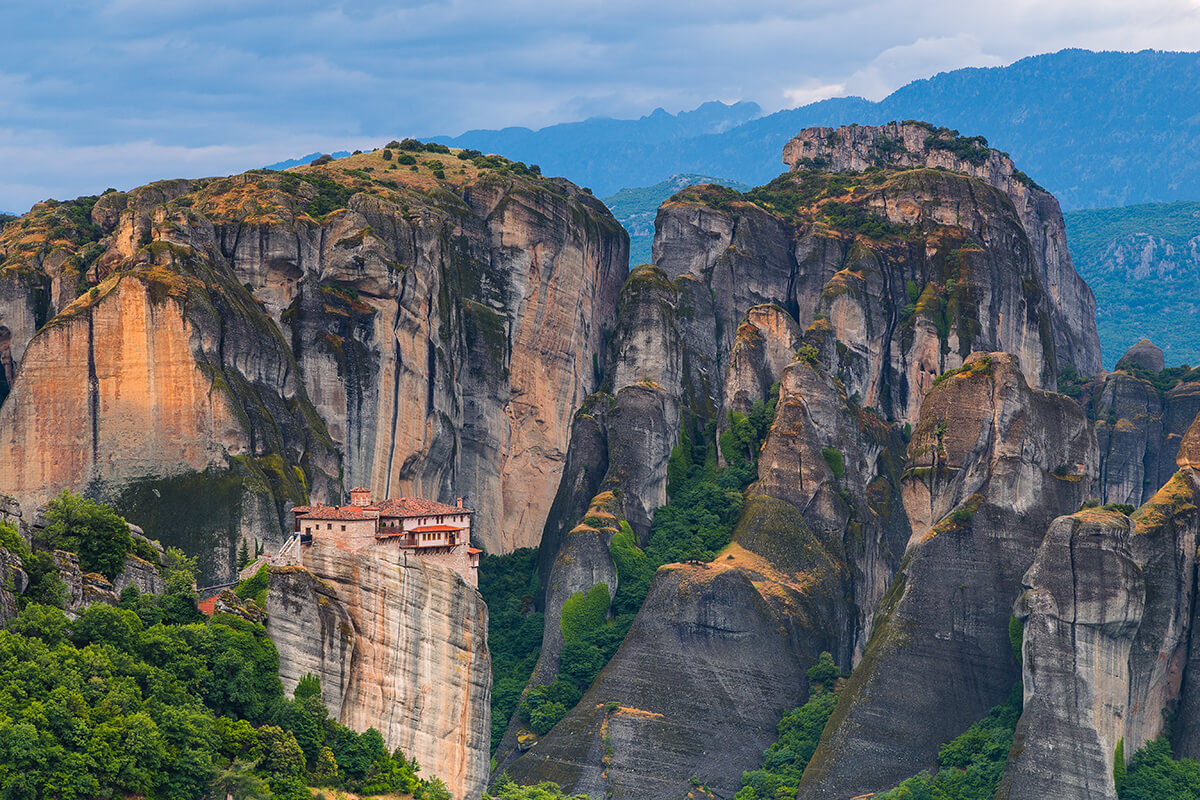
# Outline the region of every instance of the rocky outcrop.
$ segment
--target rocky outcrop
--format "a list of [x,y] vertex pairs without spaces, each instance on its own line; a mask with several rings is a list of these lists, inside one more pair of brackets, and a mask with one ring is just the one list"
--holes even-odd
[[[1061,246],[1062,222],[1052,198],[1023,190],[992,175],[932,170],[921,160],[891,162],[863,177],[837,171],[862,167],[814,162],[746,195],[713,186],[686,189],[661,207],[656,225],[653,266],[635,270],[624,288],[606,375],[607,405],[596,401],[576,429],[581,450],[603,454],[605,477],[595,484],[596,470],[575,468],[555,507],[580,515],[584,487],[614,491],[618,512],[644,540],[654,508],[666,500],[666,464],[680,430],[712,421],[724,430],[729,410],[744,413],[780,382],[777,417],[759,459],[759,480],[729,550],[707,567],[680,565],[662,569],[629,637],[577,707],[524,756],[502,748],[510,774],[564,781],[567,788],[632,796],[633,786],[661,797],[683,789],[689,769],[719,791],[736,791],[736,783],[690,757],[677,732],[683,726],[712,731],[730,767],[754,768],[781,707],[752,695],[752,689],[722,685],[708,712],[691,702],[704,672],[722,668],[704,650],[715,638],[714,659],[753,658],[737,654],[743,633],[771,629],[787,635],[752,635],[782,681],[764,678],[777,700],[799,696],[787,677],[827,648],[847,668],[867,652],[877,610],[909,544],[996,476],[992,529],[1002,539],[1011,562],[982,592],[980,617],[1000,617],[995,634],[970,631],[983,651],[1006,641],[1007,616],[1034,547],[1054,515],[1075,510],[1093,486],[1095,446],[1080,408],[1028,387],[1055,388],[1060,365],[1070,362],[1086,373],[1100,366],[1089,295]],[[994,411],[969,413],[979,444],[970,460],[973,479],[925,490],[924,507],[911,528],[901,495],[901,425],[921,420],[921,403],[937,376],[959,368],[980,347],[1014,354],[997,356],[1003,389],[961,401]],[[967,725],[1005,696],[1018,671],[1012,661],[993,675],[964,674],[962,718],[934,721],[917,762],[929,763],[949,725]],[[546,528],[540,558],[544,585],[554,585],[560,564],[584,583],[610,568],[601,528],[592,558],[569,553],[571,522],[559,518]],[[741,578],[756,590],[755,611],[715,634],[694,627],[718,598],[703,586],[735,594]],[[596,710],[608,703],[641,710],[638,754],[614,745],[607,760],[599,731],[620,730],[621,715]],[[1027,425],[1056,437],[1060,444],[1021,452]],[[930,590],[943,610],[950,607],[938,566],[931,566]],[[650,684],[674,685],[681,673],[687,689],[667,698]],[[671,659],[655,653],[678,639],[681,650]],[[986,357],[965,372],[992,375]],[[854,754],[850,764],[876,761],[874,752]],[[916,772],[890,765],[898,780]],[[743,702],[757,711],[728,712]]]
[[864,168],[855,161],[822,156],[796,163],[796,170],[744,195],[717,187],[697,187],[680,193],[660,209],[654,261],[672,278],[687,275],[713,286],[712,312],[721,331],[714,358],[723,370],[740,318],[752,304],[771,302],[789,310],[803,327],[818,319],[828,319],[850,393],[888,418],[916,422],[918,404],[937,374],[957,367],[973,349],[1013,352],[1033,386],[1054,389],[1059,369],[1069,362],[1085,375],[1097,371],[1100,362],[1091,295],[1071,266],[1062,243],[1062,221],[1052,197],[964,168],[956,172],[933,170],[917,155],[888,162],[866,179],[835,171]]
[[[1058,362],[1072,364],[1084,375],[1094,374],[1101,366],[1099,340],[1095,323],[1095,301],[1091,291],[1076,272],[1068,253],[1064,225],[1058,202],[1017,168],[1007,154],[989,149],[983,137],[960,137],[957,132],[922,123],[906,122],[877,126],[856,126],[806,129],[784,146],[783,161],[796,170],[818,166],[836,171],[862,171],[874,167],[931,168],[966,174],[995,188],[1008,199],[1025,233],[1041,291],[1049,298],[1049,325]],[[902,196],[893,203],[883,196],[867,205],[883,212],[890,220],[901,221],[917,212]],[[1032,381],[1038,381],[1037,371],[1023,358],[1022,368]],[[1055,372],[1046,383],[1037,383],[1042,388],[1054,388]]]
[[[888,789],[907,777],[934,766],[939,746],[963,731],[1004,699],[1021,674],[1009,648],[1008,623],[1013,602],[1051,519],[1077,508],[1092,489],[1097,452],[1094,435],[1081,409],[1065,397],[1029,388],[1012,354],[973,354],[959,373],[947,377],[926,397],[908,448],[908,466],[903,484],[904,507],[914,532],[904,559],[877,611],[871,637],[801,782],[799,798],[839,798]],[[915,675],[937,676],[914,682]]]
[[1017,615],[1026,620],[1023,653],[1025,702],[1013,749],[998,799],[1055,796],[1116,800],[1112,766],[1123,752],[1126,758],[1165,732],[1167,721],[1178,709],[1182,735],[1176,738],[1184,753],[1194,747],[1192,650],[1196,555],[1200,523],[1195,516],[1200,486],[1191,468],[1184,468],[1130,518],[1112,511],[1086,510],[1053,523],[1025,580],[1027,588],[1017,605]]
[[28,585],[28,574],[23,570],[24,566],[19,556],[0,546],[0,626],[4,626],[11,620],[16,617],[19,611],[17,597],[24,592]]
[[497,157],[479,165],[462,160],[450,180],[426,154],[414,170],[396,170],[376,152],[283,175],[261,172],[204,181],[170,181],[65,204],[43,203],[0,235],[0,441],[16,456],[0,464],[0,488],[33,503],[63,487],[91,487],[164,541],[203,555],[202,573],[227,579],[240,540],[279,541],[289,507],[307,499],[340,501],[344,485],[366,484],[377,497],[413,494],[449,501],[463,495],[477,510],[474,527],[483,544],[494,552],[537,543],[561,474],[572,415],[599,379],[602,349],[614,322],[617,292],[624,277],[628,239],[600,202],[563,180],[546,179]]
[[1102,373],[1082,387],[1081,401],[1095,422],[1100,449],[1099,499],[1103,502],[1126,504],[1136,507],[1150,500],[1175,472],[1180,445],[1190,426],[1200,412],[1200,385],[1191,374],[1184,374],[1184,380],[1163,391],[1160,386],[1170,386],[1169,372],[1153,371],[1123,357],[1120,369],[1111,373]]
[[[759,457],[759,480],[751,490],[731,544],[710,564],[674,564],[659,569],[647,598],[621,648],[573,711],[524,755],[514,754],[511,729],[499,751],[507,756],[498,767],[521,782],[556,780],[572,791],[623,798],[681,797],[693,776],[723,796],[735,793],[741,771],[755,766],[774,735],[778,718],[805,698],[804,672],[824,649],[835,653],[841,664],[852,664],[856,642],[865,641],[870,607],[896,567],[910,532],[902,519],[880,524],[884,505],[899,506],[899,460],[887,454],[903,448],[898,433],[872,414],[854,408],[818,359],[789,363],[801,341],[798,326],[780,308],[753,307],[740,327],[723,386],[734,410],[760,402],[772,384],[779,383],[776,417]],[[573,574],[585,579],[566,588],[583,591],[598,581],[594,565],[611,562],[606,549],[617,523],[611,502],[607,516],[594,506],[561,548],[545,610],[549,618],[566,598],[556,581]],[[547,628],[539,671],[555,641],[558,618]],[[592,542],[592,554],[580,546]]]
[[1128,367],[1137,367],[1152,373],[1161,372],[1165,366],[1164,352],[1147,339],[1143,339],[1130,347],[1117,362],[1116,369],[1119,370]]
[[280,674],[289,692],[306,672],[321,678],[324,702],[338,721],[359,731],[377,727],[390,748],[398,747],[421,764],[426,773],[443,778],[455,798],[476,798],[485,787],[488,772],[491,671],[486,639],[487,610],[478,593],[453,572],[398,551],[369,550],[353,553],[318,540],[303,550],[300,566],[271,568],[267,605],[267,631],[280,653]]
[[1029,587],[1018,602],[1018,614],[1025,619],[1024,646],[1025,699],[1011,759],[998,796],[1004,799],[1029,797],[1116,798],[1113,770],[1115,748],[1125,735],[1123,722],[1130,714],[1130,649],[1146,603],[1145,587],[1129,546],[1132,522],[1117,512],[1086,511],[1053,522],[1024,581]]
[[1174,461],[1164,475],[1160,475],[1160,456],[1164,443],[1164,398],[1148,380],[1123,372],[1107,374],[1093,397],[1092,403],[1096,418],[1096,430],[1100,451],[1099,497],[1104,503],[1117,503],[1137,506],[1149,498],[1174,472]]

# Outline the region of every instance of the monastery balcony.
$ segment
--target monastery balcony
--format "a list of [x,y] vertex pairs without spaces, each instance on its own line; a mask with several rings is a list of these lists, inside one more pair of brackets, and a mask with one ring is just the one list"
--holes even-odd
[[459,545],[463,542],[462,532],[466,529],[443,525],[430,525],[416,528],[406,531],[397,526],[380,527],[376,535],[377,539],[396,544],[400,547],[417,549],[439,547],[451,547]]

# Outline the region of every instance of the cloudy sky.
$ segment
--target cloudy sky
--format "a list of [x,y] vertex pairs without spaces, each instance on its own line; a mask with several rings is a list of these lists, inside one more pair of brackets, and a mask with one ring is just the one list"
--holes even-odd
[[1060,48],[1192,50],[1200,44],[1200,0],[1008,0],[1002,3],[895,0],[569,0],[336,2],[332,0],[6,0],[0,37],[0,210],[21,212],[44,197],[64,198],[138,185],[157,178],[231,173],[313,151],[365,148],[405,135],[457,134],[469,128],[545,125],[593,116],[638,117],[660,106],[675,113],[709,100],[754,100],[769,111],[848,93],[878,99],[911,80],[958,67],[999,65]]

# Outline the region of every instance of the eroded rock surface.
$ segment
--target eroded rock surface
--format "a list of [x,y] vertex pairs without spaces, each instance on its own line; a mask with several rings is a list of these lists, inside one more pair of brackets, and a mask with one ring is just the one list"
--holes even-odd
[[561,474],[572,415],[598,381],[603,344],[614,323],[617,293],[626,273],[627,237],[600,202],[570,184],[494,159],[482,167],[465,160],[450,179],[438,179],[426,154],[415,172],[394,170],[375,152],[329,165],[200,181],[171,181],[65,204],[43,203],[0,235],[0,439],[13,457],[0,461],[0,488],[34,504],[64,487],[102,492],[158,537],[204,555],[203,572],[227,579],[240,540],[279,543],[290,506],[309,499],[340,501],[345,486],[364,484],[377,496],[413,494],[449,501],[464,495],[477,511],[474,528],[485,546],[494,552],[537,543]]
[[[1021,674],[1008,642],[1008,625],[1012,604],[1051,519],[1078,508],[1091,491],[1097,459],[1095,437],[1081,409],[1066,397],[1029,388],[1012,354],[972,354],[961,372],[942,381],[926,398],[909,444],[903,503],[914,532],[904,560],[878,610],[872,636],[800,785],[800,798],[841,798],[885,790],[935,764],[938,748],[1002,702]],[[936,676],[915,682],[916,675]]]
[[486,785],[489,763],[491,665],[486,639],[487,609],[478,593],[454,572],[393,550],[350,552],[319,540],[304,548],[301,566],[271,568],[267,629],[280,654],[280,675],[289,693],[308,671],[322,678],[323,699],[334,717],[354,730],[379,729],[390,749],[398,747],[421,764],[426,773],[443,778],[455,798],[477,798]]

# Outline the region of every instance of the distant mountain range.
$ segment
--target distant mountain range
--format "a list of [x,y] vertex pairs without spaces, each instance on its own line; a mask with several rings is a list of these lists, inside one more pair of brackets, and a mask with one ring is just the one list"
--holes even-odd
[[1065,209],[1093,208],[1200,198],[1200,53],[1139,52],[1131,53],[1066,50],[1023,59],[1006,67],[960,69],[908,84],[877,103],[856,97],[836,98],[762,116],[754,103],[706,103],[693,111],[674,115],[659,110],[638,120],[595,119],[534,130],[522,128],[470,131],[459,136],[430,137],[442,143],[493,152],[540,165],[544,173],[562,175],[604,197],[626,187],[650,186],[677,174],[718,174],[753,186],[764,183],[783,171],[780,155],[783,144],[803,128],[817,125],[878,124],[892,120],[919,119],[987,138],[991,146],[1009,152],[1023,170],[1057,196]]
[[1068,245],[1078,272],[1090,285],[1097,298],[1097,320],[1105,366],[1111,369],[1127,347],[1146,337],[1163,349],[1167,365],[1200,364],[1200,247],[1200,202],[1180,202],[1168,204],[1150,204],[1119,208],[1070,212],[1065,215]]
[[[289,159],[265,166],[264,169],[283,170],[311,163],[323,154],[319,152],[315,152],[297,158]],[[338,151],[330,154],[333,158],[343,158],[352,154],[348,151]]]

